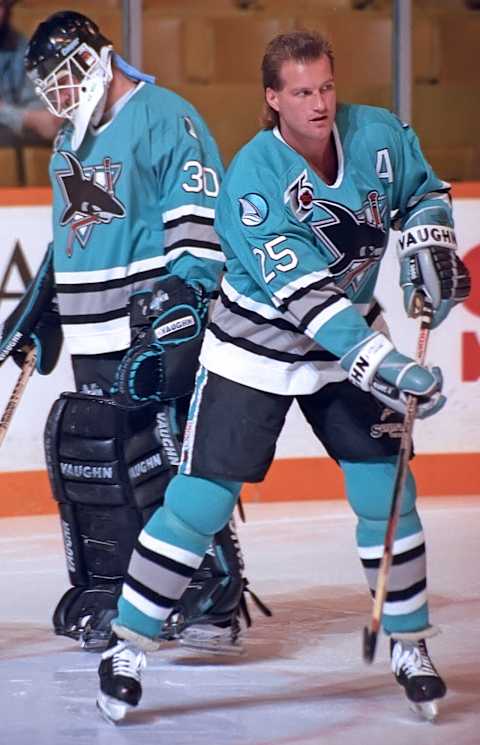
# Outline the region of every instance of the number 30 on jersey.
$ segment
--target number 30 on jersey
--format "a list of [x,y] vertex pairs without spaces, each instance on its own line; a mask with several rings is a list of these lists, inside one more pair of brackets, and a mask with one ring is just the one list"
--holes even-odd
[[183,171],[188,173],[187,181],[182,183],[182,188],[188,192],[203,192],[208,196],[213,197],[217,197],[219,193],[219,180],[216,171],[212,168],[204,166],[198,161],[194,160],[186,161],[183,167]]

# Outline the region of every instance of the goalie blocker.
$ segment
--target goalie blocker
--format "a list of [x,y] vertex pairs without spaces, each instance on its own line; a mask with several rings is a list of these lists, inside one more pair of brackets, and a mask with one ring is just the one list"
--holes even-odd
[[58,314],[53,272],[53,247],[50,243],[37,272],[19,303],[5,320],[2,329],[0,340],[0,367],[10,355],[18,366],[22,367],[28,350],[35,347],[36,359],[36,370],[43,375],[49,374],[54,368],[58,360],[62,347],[63,335]]
[[[177,469],[180,447],[168,404],[149,403],[141,405],[120,404],[111,398],[75,393],[65,393],[53,404],[45,429],[45,452],[51,488],[59,508],[67,566],[72,587],[63,595],[54,612],[53,621],[55,633],[78,639],[86,649],[102,649],[109,640],[111,619],[116,616],[116,605],[132,549],[140,529],[163,500],[165,488]],[[186,593],[172,613],[172,623],[166,627],[165,638],[175,638],[193,623],[232,623],[232,633],[236,633],[238,611],[246,607],[242,596],[248,585],[242,575],[243,564],[236,549],[235,527],[231,524],[217,536]]]

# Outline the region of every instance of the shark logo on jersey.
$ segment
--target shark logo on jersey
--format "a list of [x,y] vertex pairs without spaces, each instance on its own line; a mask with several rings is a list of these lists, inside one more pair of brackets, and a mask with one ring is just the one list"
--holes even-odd
[[115,218],[124,218],[126,213],[124,206],[117,198],[114,193],[114,187],[120,175],[122,167],[120,163],[112,163],[110,158],[105,157],[102,164],[82,168],[81,164],[71,152],[59,151],[70,167],[66,170],[60,170],[56,172],[56,178],[61,188],[65,203],[65,208],[60,220],[60,225],[64,226],[70,224],[71,228],[67,246],[67,255],[72,256],[74,239],[77,238],[82,247],[86,246],[95,225],[103,223],[109,223]]
[[289,204],[297,219],[302,222],[312,215],[312,211],[314,206],[313,185],[308,179],[308,174],[306,168],[298,178],[289,185],[285,191],[284,196],[284,203]]
[[239,197],[240,211],[240,218],[242,223],[249,227],[257,226],[265,222],[269,213],[269,207],[265,199],[260,195],[256,193],[249,193],[240,198]]
[[365,272],[381,259],[386,246],[387,236],[383,221],[386,209],[386,200],[375,191],[370,191],[360,210],[353,211],[342,204],[327,200],[314,198],[315,218],[318,218],[319,211],[325,215],[322,219],[312,219],[308,226],[332,254],[333,262],[328,266],[340,287],[358,289],[365,277]]

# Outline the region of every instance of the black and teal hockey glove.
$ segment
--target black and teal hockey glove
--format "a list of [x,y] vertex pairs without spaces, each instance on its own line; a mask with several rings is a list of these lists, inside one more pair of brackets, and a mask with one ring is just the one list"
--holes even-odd
[[132,344],[119,365],[112,393],[132,402],[159,401],[173,400],[190,394],[193,390],[200,349],[207,318],[208,304],[201,291],[191,287],[178,277],[172,275],[157,282],[152,291],[140,292],[132,296],[130,303],[130,317]]

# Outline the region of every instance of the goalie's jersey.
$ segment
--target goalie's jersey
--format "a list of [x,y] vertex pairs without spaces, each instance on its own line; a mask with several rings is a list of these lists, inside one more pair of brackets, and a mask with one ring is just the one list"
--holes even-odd
[[347,350],[367,336],[379,310],[373,296],[380,265],[387,243],[393,212],[396,227],[403,229],[409,223],[451,225],[450,186],[437,178],[423,156],[414,132],[386,110],[372,107],[340,104],[333,132],[338,161],[337,179],[328,186],[305,160],[283,140],[278,130],[263,130],[240,151],[228,169],[217,205],[215,225],[226,257],[226,269],[200,358],[205,368],[234,381],[266,391],[284,394],[308,394],[331,382],[347,377],[337,361]]
[[213,225],[215,204],[223,169],[217,147],[201,117],[189,103],[174,93],[151,84],[141,83],[115,105],[112,119],[96,130],[89,129],[78,152],[71,151],[71,125],[64,126],[57,138],[50,167],[54,198],[53,221],[55,278],[63,330],[71,354],[102,354],[127,348],[130,343],[128,305],[131,294],[149,287],[163,275],[173,272],[192,285],[201,285],[211,294],[217,287],[224,259]]

